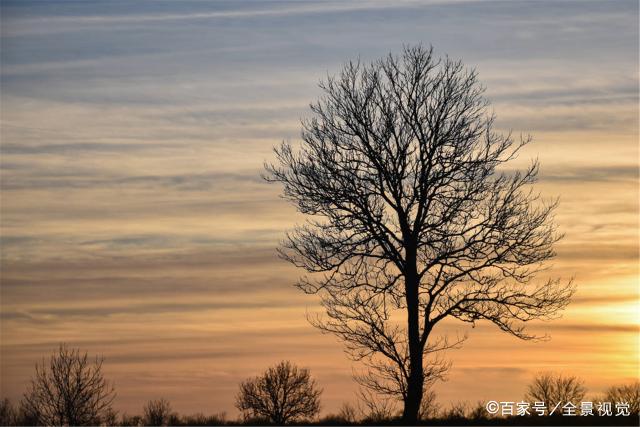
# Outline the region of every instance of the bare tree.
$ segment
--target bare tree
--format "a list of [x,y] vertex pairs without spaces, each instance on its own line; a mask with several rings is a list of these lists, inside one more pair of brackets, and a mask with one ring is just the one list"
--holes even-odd
[[245,418],[256,417],[263,417],[276,424],[285,424],[292,421],[315,417],[320,412],[320,404],[319,400],[322,390],[318,389],[315,381],[310,376],[309,369],[300,369],[288,361],[284,361],[270,368],[262,375],[241,383],[239,392],[236,399],[236,407],[245,414]]
[[144,408],[144,421],[145,425],[154,426],[164,426],[169,425],[169,419],[172,414],[170,402],[163,398],[161,399],[148,401]]
[[469,410],[468,418],[475,420],[481,420],[488,419],[489,415],[486,409],[485,401],[484,403],[482,400],[476,402],[475,406],[472,406]]
[[103,358],[96,357],[92,362],[88,357],[88,353],[81,354],[79,349],[69,349],[65,344],[61,344],[57,352],[52,355],[47,364],[43,358],[42,364],[36,364],[36,372],[22,402],[22,411],[37,419],[38,423],[46,425],[99,425],[113,414],[112,403],[115,397],[113,386],[103,377],[102,370]]
[[33,426],[42,424],[39,417],[38,413],[34,412],[34,408],[29,408],[27,404],[23,398],[19,403],[15,420],[15,425],[33,425]]
[[349,403],[344,403],[341,407],[338,413],[338,419],[342,421],[345,424],[355,424],[358,420],[358,409]]
[[421,402],[418,416],[419,420],[423,420],[432,419],[437,417],[439,413],[441,408],[437,401],[437,396],[434,390],[428,388],[423,391],[423,397]]
[[397,400],[393,399],[393,397],[372,391],[366,388],[359,390],[358,395],[360,411],[362,414],[362,424],[381,424],[389,422],[398,415]]
[[519,339],[535,338],[524,330],[523,322],[554,317],[569,301],[573,288],[556,280],[532,283],[544,262],[555,256],[553,245],[560,237],[552,220],[557,201],[546,202],[528,188],[537,178],[538,161],[521,171],[500,171],[530,140],[497,133],[475,71],[465,69],[461,62],[435,58],[431,48],[407,47],[399,58],[392,55],[367,65],[349,62],[336,77],[328,77],[320,86],[324,93],[311,107],[313,117],[302,122],[302,146],[295,150],[288,142],[275,149],[278,162],[266,165],[266,180],[283,183],[285,197],[311,218],[288,235],[279,251],[282,257],[309,272],[296,285],[307,293],[320,293],[327,316],[313,321],[321,330],[338,335],[353,358],[369,363],[379,378],[381,391],[392,376],[392,394],[402,395],[405,422],[416,423],[425,377],[435,364],[426,356],[447,348],[449,342],[432,334],[436,325],[448,316],[470,323],[486,319]]
[[604,401],[615,403],[628,403],[629,407],[630,413],[640,415],[640,381],[636,381],[629,384],[610,387],[606,393]]
[[121,420],[119,424],[122,426],[140,426],[144,425],[144,421],[142,417],[138,415],[130,416],[126,413],[122,415]]
[[579,406],[586,393],[586,389],[582,380],[575,376],[550,373],[551,372],[544,372],[536,375],[533,381],[528,387],[525,399],[531,402],[544,402],[549,407],[553,407],[559,403],[563,404],[570,402],[577,406]]
[[443,418],[450,420],[455,419],[467,418],[469,411],[470,407],[469,402],[465,401],[458,401],[456,402],[452,402],[449,408],[443,411]]
[[11,401],[7,398],[0,399],[0,425],[2,426],[15,425],[18,417],[17,412],[14,406]]

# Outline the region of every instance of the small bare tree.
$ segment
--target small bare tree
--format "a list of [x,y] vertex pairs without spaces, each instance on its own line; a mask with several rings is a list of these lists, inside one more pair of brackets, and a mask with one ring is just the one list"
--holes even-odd
[[420,406],[419,415],[419,420],[426,420],[436,418],[441,410],[441,406],[437,402],[437,396],[434,390],[427,388],[423,393],[423,398]]
[[36,373],[22,401],[22,408],[25,413],[37,418],[37,423],[45,425],[98,425],[112,417],[113,412],[112,403],[115,397],[114,387],[103,377],[102,370],[103,358],[96,357],[92,362],[88,357],[88,353],[81,354],[79,349],[69,349],[65,344],[61,344],[57,352],[52,355],[48,363],[43,359],[42,364],[36,364]]
[[458,419],[467,418],[469,411],[469,402],[465,401],[458,401],[450,403],[450,407],[443,411],[443,418],[451,420],[452,419]]
[[144,425],[144,421],[143,417],[139,415],[135,415],[131,416],[126,413],[122,415],[119,425],[124,426],[128,426],[135,427]]
[[533,381],[528,387],[525,399],[531,402],[544,402],[548,407],[557,405],[558,403],[563,404],[570,402],[577,406],[579,406],[586,393],[586,389],[582,380],[575,376],[550,373],[551,372],[544,372],[536,375]]
[[241,383],[239,392],[236,399],[236,407],[245,414],[245,418],[257,417],[267,419],[274,424],[285,424],[292,421],[311,418],[317,415],[320,410],[320,397],[322,390],[318,389],[315,381],[310,376],[309,369],[300,369],[288,361],[284,361],[268,369],[264,374]]
[[357,392],[360,410],[362,414],[362,422],[365,424],[379,424],[388,423],[399,415],[398,405],[398,401],[391,396],[375,392],[365,387]]
[[407,47],[399,58],[392,55],[367,65],[349,62],[338,75],[320,84],[324,95],[310,107],[314,116],[302,122],[302,143],[299,150],[284,142],[276,151],[277,164],[267,165],[267,180],[283,184],[285,197],[311,218],[307,224],[288,234],[280,250],[281,256],[309,273],[296,284],[305,292],[320,294],[327,316],[313,321],[322,331],[338,335],[353,358],[369,363],[372,375],[365,383],[380,392],[402,397],[404,404],[403,418],[406,423],[416,423],[426,378],[440,363],[427,357],[447,348],[449,343],[433,334],[435,326],[448,317],[471,323],[486,320],[522,340],[535,338],[524,330],[524,321],[553,318],[568,303],[574,288],[555,280],[532,282],[547,260],[555,256],[553,245],[560,237],[552,220],[556,201],[546,202],[529,189],[539,173],[537,161],[520,171],[509,171],[504,168],[530,140],[497,133],[475,71],[465,69],[461,62],[436,59],[431,48]]
[[340,420],[345,424],[355,424],[358,420],[358,411],[356,407],[349,403],[344,403],[341,407],[339,411],[337,416],[339,420]]
[[148,401],[144,408],[144,424],[150,426],[165,426],[169,424],[169,420],[172,413],[170,402],[163,398],[161,399]]
[[18,417],[17,412],[14,406],[11,401],[7,398],[0,399],[0,425],[3,426],[15,425]]
[[628,403],[629,407],[630,413],[640,415],[640,381],[634,381],[636,382],[611,387],[607,390],[604,401],[615,403]]

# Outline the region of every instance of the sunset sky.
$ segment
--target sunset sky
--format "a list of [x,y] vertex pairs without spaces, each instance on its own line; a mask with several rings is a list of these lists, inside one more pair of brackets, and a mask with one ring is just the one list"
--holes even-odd
[[318,81],[350,59],[371,60],[419,42],[477,69],[502,130],[532,135],[534,141],[514,164],[538,157],[542,165],[538,189],[547,197],[560,196],[557,221],[564,236],[549,274],[567,280],[574,276],[578,291],[561,320],[531,325],[531,330],[552,336],[548,342],[522,342],[483,322],[473,329],[452,321],[440,329],[470,333],[464,347],[449,354],[453,364],[448,381],[437,385],[438,401],[520,400],[533,374],[546,369],[584,377],[590,396],[639,377],[638,54],[638,1],[410,1],[404,2],[144,1],[2,1],[1,13],[1,314],[1,395],[17,401],[23,392],[37,362],[62,342],[105,356],[104,371],[117,389],[116,409],[137,414],[148,399],[165,397],[179,413],[224,412],[235,418],[234,398],[240,381],[285,358],[309,369],[323,389],[323,413],[334,411],[344,402],[354,402],[353,364],[334,337],[322,335],[307,322],[305,315],[318,309],[318,299],[291,286],[301,272],[276,257],[275,249],[286,231],[304,219],[279,196],[281,188],[261,181],[262,162],[273,160],[272,147],[283,140],[299,141],[300,118],[309,115],[308,104],[319,96]]

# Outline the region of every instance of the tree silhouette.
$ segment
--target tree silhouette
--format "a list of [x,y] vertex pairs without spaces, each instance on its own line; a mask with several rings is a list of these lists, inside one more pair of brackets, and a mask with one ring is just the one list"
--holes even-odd
[[92,363],[89,359],[87,353],[81,354],[79,349],[69,349],[65,344],[61,344],[57,352],[51,356],[48,365],[43,358],[42,364],[36,364],[36,373],[22,401],[22,411],[39,424],[46,425],[98,425],[112,417],[114,412],[111,405],[115,397],[114,389],[104,378],[102,372],[103,358],[96,358]]
[[17,417],[17,412],[9,398],[4,398],[0,400],[0,425],[5,426],[11,425],[15,425]]
[[528,387],[525,399],[531,402],[544,402],[547,407],[552,408],[559,403],[563,404],[570,402],[577,406],[579,406],[586,393],[586,389],[582,380],[575,376],[550,373],[544,372],[536,375],[533,381]]
[[338,419],[344,424],[352,424],[357,422],[358,418],[358,409],[349,403],[344,403],[341,407],[338,413]]
[[172,414],[170,402],[163,398],[158,400],[152,400],[148,401],[144,408],[144,424],[150,426],[164,426],[169,425],[169,419]]
[[423,396],[420,407],[418,416],[420,420],[424,420],[431,419],[436,417],[440,411],[441,407],[437,402],[437,396],[434,390],[428,388],[423,391]]
[[381,424],[388,422],[392,419],[397,416],[398,411],[397,406],[397,401],[391,397],[369,390],[365,388],[358,391],[358,400],[361,412],[363,416],[362,423],[366,425]]
[[262,375],[241,383],[239,392],[236,399],[236,407],[245,414],[246,418],[254,417],[267,419],[273,423],[282,425],[295,420],[313,417],[319,413],[320,407],[319,398],[322,391],[317,388],[315,380],[311,379],[309,369],[299,369],[288,361],[284,361],[270,368]]
[[636,382],[610,387],[606,392],[606,396],[604,400],[613,403],[628,403],[630,413],[640,415],[640,381],[634,381]]
[[435,326],[448,316],[470,323],[485,319],[518,338],[531,339],[522,322],[552,317],[569,302],[573,288],[554,279],[535,285],[532,280],[554,254],[553,245],[560,237],[552,220],[557,201],[545,202],[527,187],[537,179],[538,161],[521,171],[498,171],[531,140],[499,134],[493,128],[494,117],[486,112],[488,105],[474,71],[465,69],[461,62],[435,59],[431,48],[407,47],[399,58],[391,55],[367,65],[349,62],[338,75],[320,83],[324,94],[310,107],[314,116],[302,122],[302,146],[297,150],[286,142],[276,149],[277,163],[266,165],[266,180],[283,184],[284,197],[296,205],[299,211],[312,217],[306,223],[287,235],[279,252],[283,258],[309,272],[296,285],[307,293],[320,293],[327,316],[313,320],[322,331],[336,333],[354,359],[366,361],[380,381],[374,387],[403,397],[405,422],[416,423],[426,374],[438,364],[425,356],[450,347],[447,341],[432,334]]

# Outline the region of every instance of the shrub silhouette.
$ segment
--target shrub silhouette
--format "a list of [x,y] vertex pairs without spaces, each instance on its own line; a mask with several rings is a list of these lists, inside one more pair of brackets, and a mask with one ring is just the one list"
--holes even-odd
[[270,368],[262,375],[241,383],[239,392],[236,399],[236,407],[245,414],[245,419],[258,419],[263,418],[275,424],[284,424],[316,416],[320,409],[319,397],[322,391],[316,387],[315,380],[311,379],[309,369],[300,369],[286,360]]
[[359,400],[362,406],[363,419],[360,421],[365,424],[378,424],[387,423],[391,421],[399,415],[399,410],[397,406],[398,401],[383,394],[376,394],[367,389],[362,389],[358,394]]
[[634,383],[623,385],[612,386],[607,390],[604,401],[615,403],[629,403],[629,412],[632,414],[640,414],[640,381],[635,381]]
[[426,389],[423,393],[423,397],[418,415],[420,420],[432,419],[437,417],[440,411],[440,405],[436,401],[437,396],[435,392],[430,389]]
[[144,406],[144,423],[149,426],[162,426],[169,425],[171,416],[172,415],[170,403],[165,399],[159,399],[157,400],[151,400]]
[[17,415],[16,410],[12,403],[8,398],[3,398],[5,399],[0,400],[0,425],[13,425],[16,421]]
[[489,415],[486,409],[485,405],[483,401],[478,401],[475,406],[470,407],[468,414],[468,418],[478,421],[488,419]]
[[356,408],[352,405],[348,403],[344,403],[341,407],[338,413],[338,417],[345,423],[353,423],[357,422],[358,418],[358,412]]
[[559,403],[565,403],[570,402],[577,406],[579,406],[586,393],[586,389],[582,380],[575,376],[567,376],[548,372],[544,372],[536,375],[533,381],[528,387],[525,399],[531,402],[544,402],[549,408],[549,405],[555,406]]
[[469,411],[469,403],[465,401],[459,401],[451,404],[448,409],[444,411],[443,417],[446,419],[462,419],[466,418]]
[[97,425],[108,422],[113,416],[114,412],[111,405],[115,397],[114,388],[104,379],[101,369],[104,358],[97,358],[92,363],[89,359],[87,353],[81,354],[79,349],[69,349],[65,344],[61,344],[57,352],[51,356],[48,365],[43,358],[42,364],[36,365],[36,372],[26,393],[21,404],[21,410],[26,418],[33,424],[56,425]]
[[178,423],[174,423],[178,425],[191,426],[210,426],[223,425],[227,424],[226,417],[226,413],[222,412],[221,413],[210,415],[205,415],[201,413],[197,413],[192,415],[186,415],[180,418]]
[[141,416],[137,415],[130,416],[126,414],[123,414],[120,423],[121,426],[138,426],[143,424],[143,419]]

